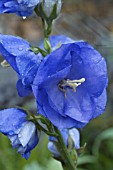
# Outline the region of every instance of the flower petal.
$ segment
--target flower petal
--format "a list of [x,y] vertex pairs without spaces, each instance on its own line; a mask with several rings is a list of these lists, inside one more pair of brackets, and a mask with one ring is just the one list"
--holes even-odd
[[12,135],[21,127],[22,123],[24,123],[26,120],[26,113],[23,111],[19,109],[13,108],[9,109],[1,110],[0,113],[0,132],[1,132],[7,135],[8,133],[8,135]]
[[31,86],[28,85],[27,87],[25,84],[25,87],[22,83],[22,81],[20,78],[17,82],[16,86],[18,93],[19,96],[21,97],[28,96],[32,93],[32,89]]
[[82,88],[82,84],[80,88],[79,86],[76,91],[77,92],[73,92],[73,90],[71,89],[67,89],[66,93],[65,104],[64,114],[76,120],[77,121],[83,122],[84,123],[88,123],[88,122],[92,117],[93,114],[95,110],[95,104],[93,100],[87,92],[88,91],[86,91]]
[[105,88],[103,92],[98,98],[94,98],[95,103],[96,107],[95,114],[93,114],[93,118],[95,118],[99,116],[104,112],[106,104],[107,98],[106,91]]
[[2,0],[0,3],[0,14],[5,13],[14,13],[20,16],[28,16],[32,14],[35,7],[39,2],[39,0],[28,0],[30,1],[23,0],[19,1],[21,0]]
[[36,131],[36,127],[34,123],[29,121],[27,121],[27,123],[26,121],[21,129],[21,131],[20,131],[18,136],[21,144],[22,144],[23,147],[25,147],[32,137],[32,134]]

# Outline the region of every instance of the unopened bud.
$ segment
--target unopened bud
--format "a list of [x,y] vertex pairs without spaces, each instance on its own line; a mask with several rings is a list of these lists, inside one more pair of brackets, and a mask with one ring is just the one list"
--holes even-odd
[[[60,14],[62,4],[61,1],[62,0],[43,0],[43,8],[45,13],[48,18],[52,15],[53,12],[56,12],[56,14],[54,15],[58,16],[59,12]],[[56,11],[54,11],[55,9],[54,10],[55,6],[56,4]]]
[[40,0],[40,4],[39,4],[37,9],[35,9],[36,13],[40,16],[48,21],[48,20],[52,20],[51,21],[55,19],[59,14],[61,10],[62,3],[61,0]]

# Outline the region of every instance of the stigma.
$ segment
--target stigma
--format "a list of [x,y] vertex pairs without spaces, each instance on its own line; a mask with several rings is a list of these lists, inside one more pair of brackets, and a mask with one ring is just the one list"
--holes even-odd
[[85,82],[85,78],[80,78],[82,79],[74,80],[66,79],[65,81],[65,79],[60,81],[58,84],[59,91],[60,89],[63,93],[64,91],[65,98],[66,96],[66,88],[70,88],[74,91],[72,92],[76,92],[77,87],[81,85],[81,84]]

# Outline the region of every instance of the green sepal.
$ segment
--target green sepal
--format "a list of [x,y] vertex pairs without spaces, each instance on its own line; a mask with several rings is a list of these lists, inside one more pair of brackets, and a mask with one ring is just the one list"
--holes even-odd
[[74,150],[74,143],[72,138],[69,134],[68,141],[68,149],[70,152],[73,148]]
[[78,155],[75,149],[73,148],[70,153],[71,158],[75,163],[76,164],[78,159]]
[[46,37],[44,40],[44,46],[45,50],[49,53],[51,52],[51,45],[48,39]]
[[49,26],[49,23],[53,21],[53,20],[57,18],[58,14],[57,16],[57,4],[54,4],[52,11],[49,17],[47,16],[43,8],[44,3],[43,5],[43,3],[45,2],[40,3],[40,4],[36,6],[34,10],[36,14],[47,21],[47,22]]
[[54,4],[53,9],[49,18],[47,18],[51,21],[57,18],[58,14],[57,16],[57,4]]
[[78,155],[79,154],[83,153],[86,147],[87,143],[85,143],[85,144],[78,149],[77,150]]

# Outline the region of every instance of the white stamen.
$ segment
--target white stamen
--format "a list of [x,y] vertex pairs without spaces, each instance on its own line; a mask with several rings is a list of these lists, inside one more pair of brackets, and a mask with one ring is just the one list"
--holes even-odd
[[82,78],[78,80],[69,80],[68,78],[67,83],[69,81],[71,83],[81,83],[85,82],[85,78]]
[[66,82],[66,85],[72,88],[74,92],[76,92],[76,88],[81,85],[81,83],[85,82],[85,78],[82,78],[78,80],[69,80],[69,78]]
[[85,83],[85,78],[82,78],[78,80],[72,80],[66,79],[68,80],[62,80],[58,85],[59,89],[63,92],[64,92],[64,93],[66,97],[66,87],[68,87],[72,88],[74,92],[76,92],[76,88],[82,84],[84,81]]

